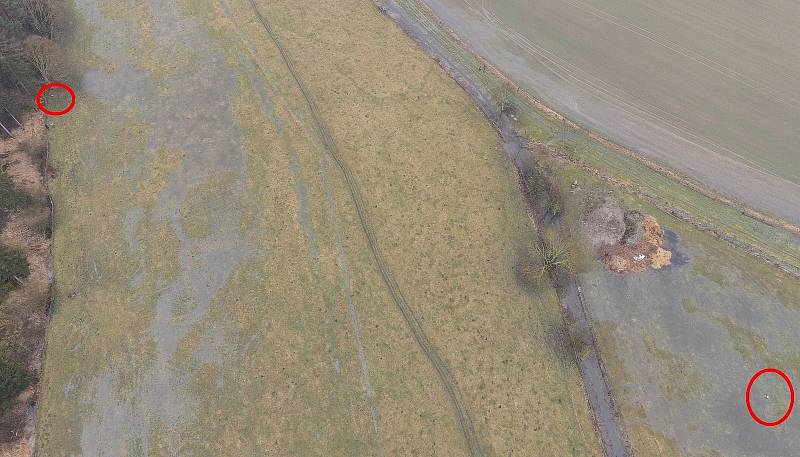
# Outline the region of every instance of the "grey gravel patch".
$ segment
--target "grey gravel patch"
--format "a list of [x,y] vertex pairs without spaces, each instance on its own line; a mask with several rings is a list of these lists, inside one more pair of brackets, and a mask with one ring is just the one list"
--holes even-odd
[[124,455],[128,453],[128,441],[117,438],[122,434],[133,437],[143,437],[146,430],[145,422],[139,417],[134,416],[133,407],[130,402],[119,402],[115,392],[118,381],[117,375],[111,370],[97,381],[92,403],[95,408],[97,415],[90,418],[83,426],[80,442],[82,455],[89,456],[101,456]]
[[123,231],[125,239],[130,249],[140,260],[139,264],[136,271],[130,281],[131,287],[138,288],[142,286],[144,282],[145,276],[142,263],[143,253],[143,248],[138,238],[138,232],[140,224],[144,215],[144,209],[135,207],[128,210],[125,215],[123,222]]
[[226,352],[230,351],[230,346],[226,343],[225,332],[216,324],[212,324],[206,333],[205,337],[198,347],[194,352],[194,356],[197,361],[202,364],[211,364],[221,366],[224,361],[224,356]]
[[125,239],[130,249],[135,253],[141,255],[142,251],[142,247],[138,240],[138,233],[139,225],[144,215],[144,209],[137,207],[129,209],[126,213],[123,222],[123,231]]
[[241,53],[240,61],[244,62],[245,69],[251,81],[252,86],[257,92],[263,110],[272,124],[275,125],[278,132],[282,132],[285,130],[285,126],[282,120],[275,115],[274,109],[274,105],[266,90],[267,85],[264,83],[263,79],[256,74],[257,70],[255,66],[251,60]]

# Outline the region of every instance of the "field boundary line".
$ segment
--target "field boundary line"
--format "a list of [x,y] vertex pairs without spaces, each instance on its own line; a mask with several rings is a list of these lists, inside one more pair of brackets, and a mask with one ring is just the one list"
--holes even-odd
[[591,175],[604,180],[628,193],[632,194],[675,218],[689,224],[695,228],[726,243],[736,249],[744,252],[795,278],[800,278],[800,267],[792,265],[767,254],[751,244],[741,240],[709,223],[698,219],[686,211],[671,205],[667,202],[644,191],[634,184],[623,181],[580,161],[572,159],[543,143],[531,142],[525,149],[540,148],[543,153],[558,160],[562,160],[578,168]]
[[48,346],[49,328],[55,299],[56,285],[54,273],[54,262],[53,249],[55,229],[55,207],[49,187],[50,175],[50,143],[47,131],[47,119],[44,114],[40,114],[45,127],[45,144],[42,174],[42,183],[46,193],[50,217],[49,226],[50,234],[49,238],[50,246],[47,259],[48,287],[44,316],[45,320],[45,329],[40,356],[41,364],[35,389],[36,395],[36,405],[33,410],[31,441],[32,450],[31,457],[38,457],[38,447],[36,443],[39,428],[40,409],[45,363]]
[[571,120],[522,88],[504,74],[490,62],[482,57],[460,38],[456,32],[437,16],[435,12],[422,0],[409,0],[417,4],[421,12],[436,22],[437,26],[447,33],[459,46],[497,78],[504,82],[526,101],[537,111],[553,120],[563,123],[578,133],[582,134],[610,149],[640,163],[649,169],[675,182],[715,201],[738,211],[744,216],[770,226],[784,230],[800,237],[800,226],[776,216],[771,215],[751,207],[729,196],[724,195],[693,179],[640,154],[607,138],[602,135]]

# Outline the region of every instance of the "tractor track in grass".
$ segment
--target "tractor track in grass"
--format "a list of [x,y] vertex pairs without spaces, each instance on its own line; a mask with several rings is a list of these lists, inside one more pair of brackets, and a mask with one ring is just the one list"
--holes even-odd
[[[530,197],[524,177],[535,175],[537,159],[523,148],[522,141],[515,130],[510,117],[502,111],[493,96],[471,77],[460,63],[453,59],[446,48],[427,34],[420,24],[414,21],[425,17],[413,17],[399,4],[393,2],[377,3],[378,8],[400,27],[432,58],[462,87],[496,130],[508,158],[513,164],[518,175],[519,185],[527,212],[539,236],[543,236],[548,230],[559,230],[560,218],[546,218],[540,209],[548,207],[549,196],[543,195],[535,199]],[[593,417],[594,425],[606,457],[631,457],[633,453],[610,387],[609,381],[592,326],[593,321],[583,299],[578,279],[572,276],[561,284],[553,278],[552,283],[558,295],[564,321],[574,320],[580,329],[591,334],[590,351],[585,355],[575,354],[575,361],[581,376],[586,400]],[[411,3],[419,0],[406,0]]]
[[377,238],[369,224],[364,202],[356,180],[345,161],[341,157],[339,148],[329,131],[308,89],[296,71],[288,53],[281,43],[269,22],[259,9],[254,0],[248,0],[273,45],[278,49],[282,60],[302,94],[324,148],[336,164],[343,176],[357,213],[359,221],[382,278],[397,308],[400,312],[413,338],[435,371],[452,404],[470,456],[477,457],[484,455],[471,419],[461,401],[461,396],[454,378],[428,338],[414,311],[407,302],[389,267],[386,263],[378,245]]

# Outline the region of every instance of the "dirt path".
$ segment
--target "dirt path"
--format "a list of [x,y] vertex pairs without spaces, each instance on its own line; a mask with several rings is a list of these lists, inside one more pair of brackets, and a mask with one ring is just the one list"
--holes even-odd
[[[525,176],[535,169],[536,162],[533,156],[524,150],[508,116],[499,111],[498,106],[486,92],[457,63],[452,61],[448,53],[422,29],[407,13],[404,9],[393,2],[385,2],[378,7],[397,23],[462,86],[497,129],[508,157],[514,164],[519,174]],[[606,457],[623,457],[631,455],[627,440],[619,418],[593,335],[592,350],[577,358],[588,402],[591,408]],[[580,287],[576,279],[572,278],[567,283],[558,287],[559,297],[565,319],[574,320],[581,329],[591,333],[591,319],[581,299]],[[536,208],[547,207],[541,202],[526,201],[530,212],[535,219],[535,225],[542,231],[559,226],[559,221],[553,218],[549,219],[538,217]]]
[[356,180],[346,163],[341,159],[338,146],[330,134],[310,93],[294,68],[290,57],[278,38],[267,19],[258,8],[254,1],[250,0],[251,5],[263,27],[280,53],[283,61],[301,92],[314,122],[316,130],[326,150],[341,172],[343,176],[357,212],[360,224],[383,280],[396,306],[403,316],[405,322],[414,339],[434,369],[453,406],[470,455],[474,457],[483,455],[471,418],[463,405],[457,383],[427,336],[413,310],[408,304],[391,271],[382,256],[376,236],[370,226],[362,196]]

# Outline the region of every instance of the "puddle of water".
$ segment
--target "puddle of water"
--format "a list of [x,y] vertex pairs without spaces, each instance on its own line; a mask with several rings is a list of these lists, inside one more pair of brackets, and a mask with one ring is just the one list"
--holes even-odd
[[680,240],[679,236],[673,231],[665,229],[664,232],[665,245],[667,250],[671,251],[672,255],[671,260],[671,264],[665,268],[672,266],[683,266],[688,264],[690,259],[687,255],[678,248]]

